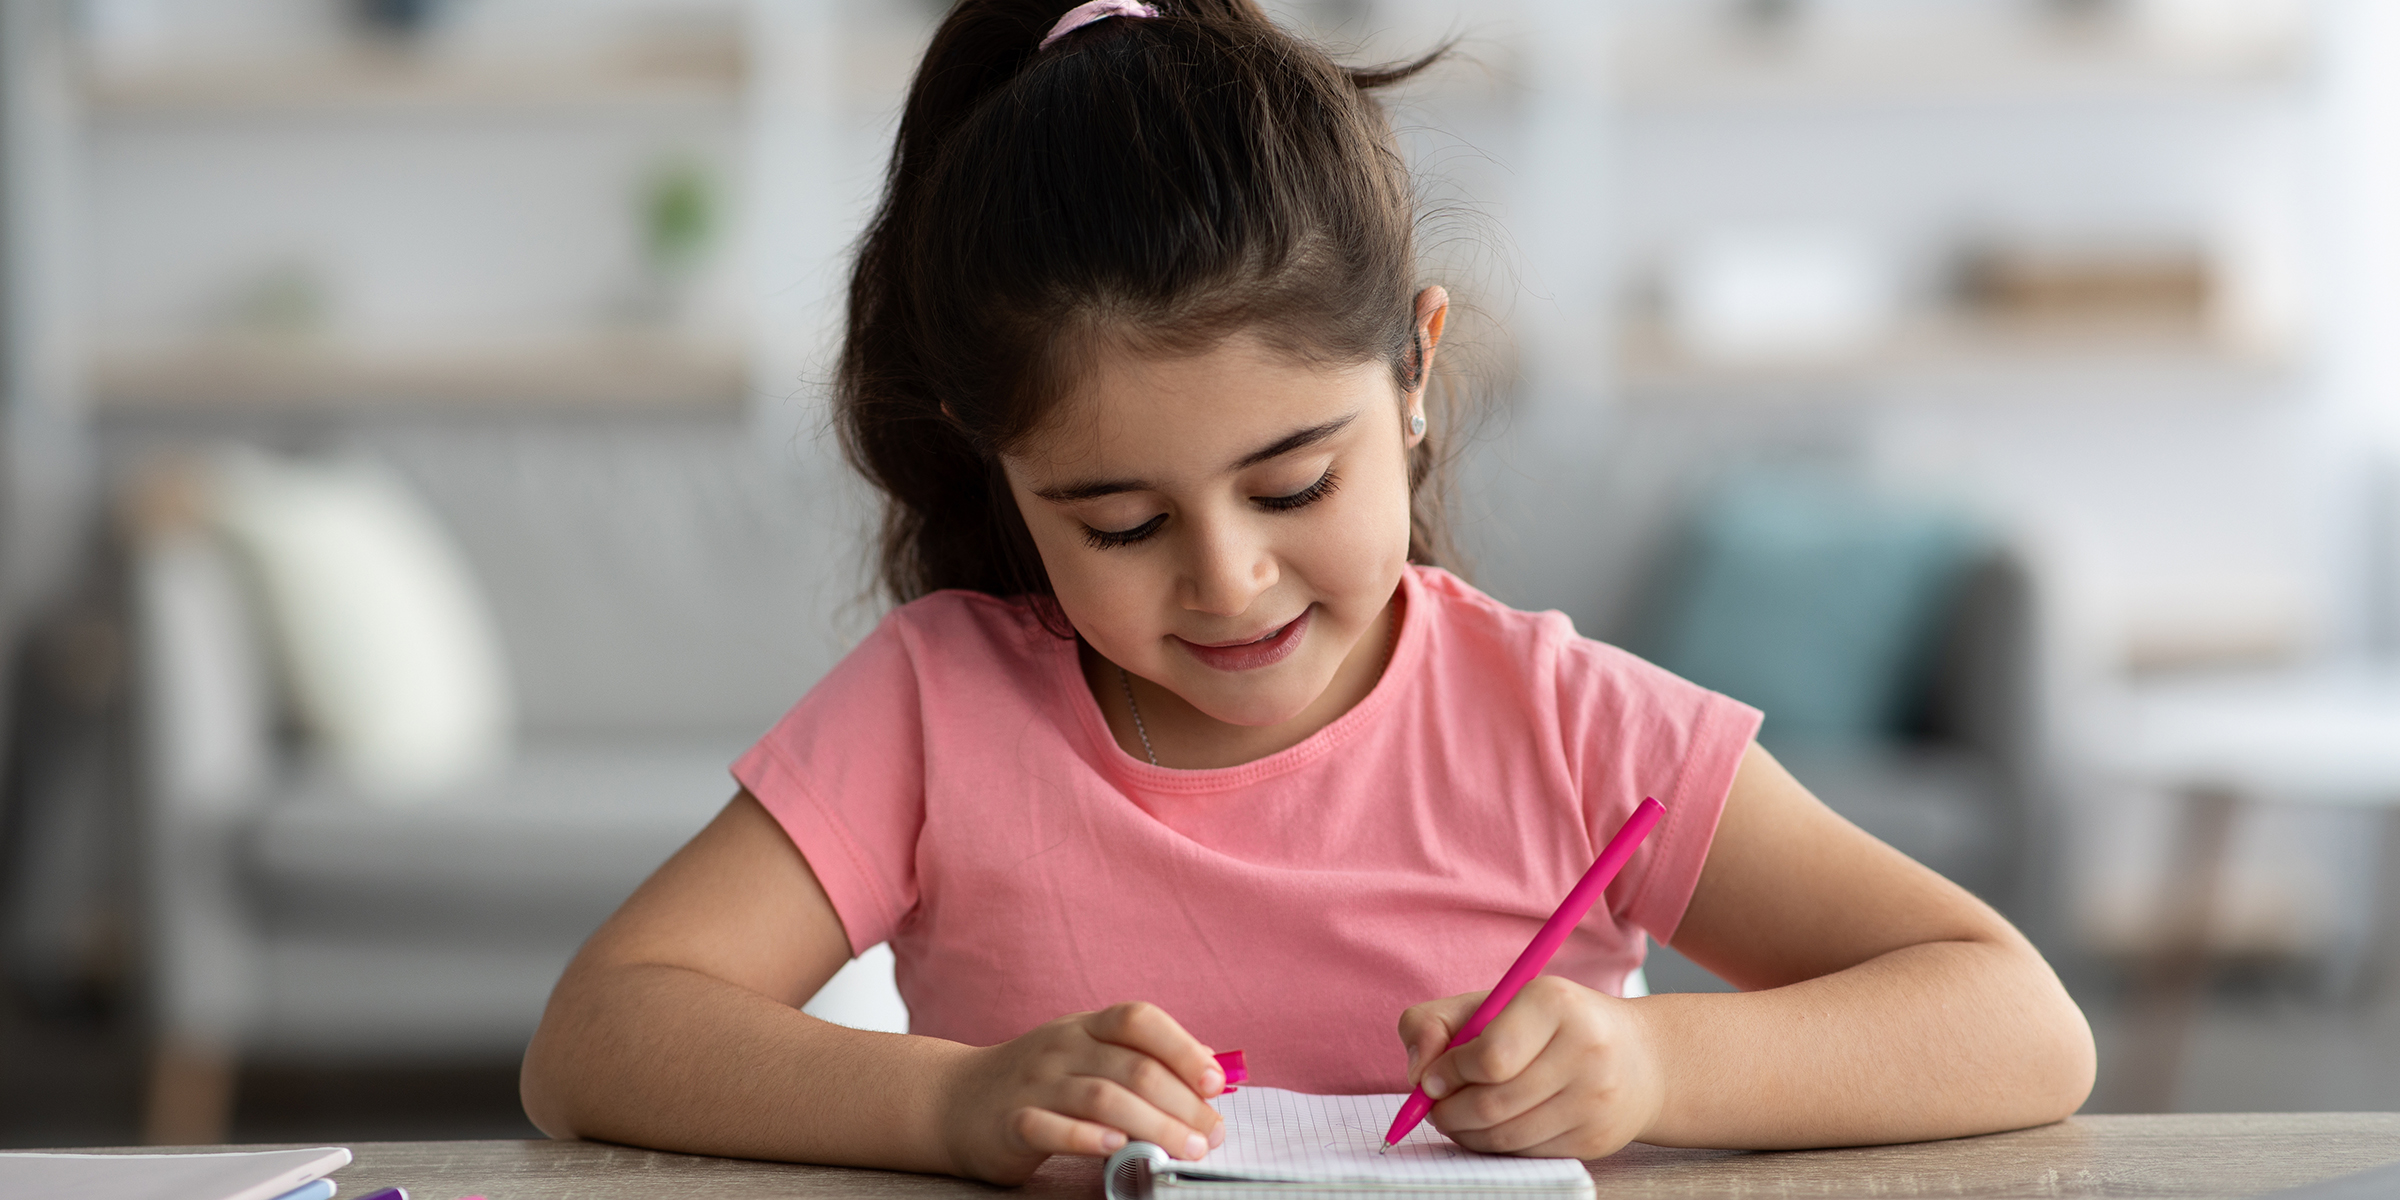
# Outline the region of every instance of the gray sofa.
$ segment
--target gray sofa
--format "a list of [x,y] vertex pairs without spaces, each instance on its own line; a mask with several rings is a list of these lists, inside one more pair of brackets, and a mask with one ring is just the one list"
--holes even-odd
[[[405,806],[361,802],[291,729],[252,592],[229,550],[203,528],[153,528],[134,542],[131,574],[139,651],[147,979],[157,1055],[149,1110],[154,1141],[218,1141],[230,1117],[236,1066],[257,1057],[502,1058],[520,1052],[561,969],[578,945],[644,875],[707,821],[734,792],[727,768],[874,618],[861,601],[839,496],[797,463],[806,447],[761,445],[735,421],[587,420],[522,425],[454,422],[350,429],[329,441],[397,467],[453,533],[494,610],[519,707],[516,753],[493,775]],[[882,982],[846,980],[822,999],[831,1016],[888,1028],[905,1021],[884,969]]]
[[[132,553],[140,668],[148,969],[157,1051],[151,1110],[154,1141],[218,1141],[229,1117],[235,1065],[261,1056],[504,1057],[518,1053],[572,951],[650,869],[708,820],[734,790],[725,768],[873,622],[858,589],[863,506],[803,444],[759,442],[735,422],[589,419],[524,425],[455,422],[358,427],[326,440],[397,467],[454,534],[493,606],[519,703],[516,754],[496,775],[409,807],[360,802],[293,732],[242,576],[227,549],[199,530],[153,532]],[[2039,598],[2019,558],[2002,553],[1977,568],[1959,594],[1915,740],[1825,755],[1789,754],[1794,773],[1866,828],[2028,919],[2047,838],[2037,728]],[[860,959],[809,1006],[818,1015],[874,1028],[905,1026],[885,953]]]

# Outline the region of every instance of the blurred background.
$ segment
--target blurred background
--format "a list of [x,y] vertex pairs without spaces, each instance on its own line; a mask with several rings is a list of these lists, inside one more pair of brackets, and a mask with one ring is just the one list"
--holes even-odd
[[[0,718],[0,1146],[524,1135],[514,1063],[560,965],[619,898],[726,800],[726,764],[876,620],[863,550],[874,512],[821,433],[846,252],[874,198],[902,90],[942,5],[811,0],[0,0]],[[1394,60],[1457,36],[1455,55],[1394,102],[1425,200],[1426,272],[1460,297],[1454,396],[1436,431],[1459,455],[1458,523],[1476,582],[1767,709],[1766,743],[1841,812],[1993,901],[2043,946],[2093,1019],[2103,1059],[2092,1111],[2400,1108],[2400,8],[2369,0],[1290,0],[1269,7],[1353,61]],[[811,1008],[834,1019],[897,1028],[887,968],[870,955]],[[1723,986],[1660,949],[1653,990]]]

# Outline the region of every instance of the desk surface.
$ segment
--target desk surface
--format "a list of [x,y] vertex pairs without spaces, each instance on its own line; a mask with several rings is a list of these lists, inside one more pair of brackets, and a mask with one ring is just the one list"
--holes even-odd
[[[1853,1149],[1773,1153],[1676,1150],[1637,1145],[1590,1166],[1603,1198],[1832,1196],[1919,1197],[2245,1197],[2400,1162],[2400,1113],[2087,1116],[2032,1130],[1938,1143]],[[1100,1196],[1097,1159],[1054,1159],[1021,1190],[1012,1192],[942,1177],[694,1157],[591,1143],[526,1141],[353,1143],[355,1162],[335,1175],[345,1196],[356,1197],[385,1186],[404,1185],[415,1200],[481,1195],[494,1200],[752,1200],[825,1196],[1092,1198]]]

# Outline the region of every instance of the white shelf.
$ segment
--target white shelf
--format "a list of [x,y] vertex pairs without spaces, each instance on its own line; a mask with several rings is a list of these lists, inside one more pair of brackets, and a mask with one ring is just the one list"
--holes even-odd
[[92,394],[104,412],[300,412],[433,407],[551,410],[737,410],[746,395],[746,364],[740,348],[649,334],[628,334],[521,346],[401,356],[364,354],[332,347],[229,341],[152,352],[103,354],[91,364]]
[[146,68],[138,72],[87,72],[84,95],[92,112],[101,119],[420,114],[485,114],[495,111],[735,111],[743,93],[743,71],[735,50],[720,53],[640,59],[512,64],[371,51],[250,64],[192,64]]

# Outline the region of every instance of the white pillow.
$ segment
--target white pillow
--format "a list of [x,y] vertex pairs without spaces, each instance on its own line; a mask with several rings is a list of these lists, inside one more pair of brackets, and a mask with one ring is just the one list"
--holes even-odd
[[218,456],[212,498],[214,525],[248,560],[260,585],[296,715],[359,792],[377,800],[423,798],[491,769],[510,751],[514,707],[495,622],[466,561],[437,519],[390,469],[364,459],[299,460],[239,448]]

